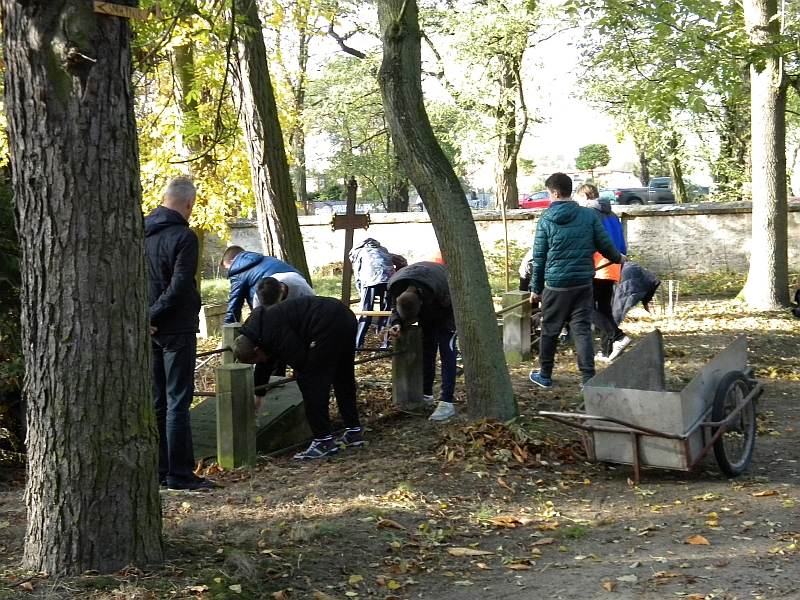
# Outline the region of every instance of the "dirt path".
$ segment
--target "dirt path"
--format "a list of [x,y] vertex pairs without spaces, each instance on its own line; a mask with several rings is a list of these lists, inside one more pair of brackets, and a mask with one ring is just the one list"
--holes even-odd
[[270,459],[251,471],[217,474],[226,487],[211,494],[162,494],[168,562],[162,570],[109,577],[89,576],[63,581],[31,579],[32,593],[21,590],[18,564],[25,521],[19,485],[0,488],[0,567],[6,586],[0,588],[0,598],[338,598],[518,599],[671,598],[702,599],[800,598],[798,557],[800,545],[800,365],[797,348],[798,323],[781,315],[731,317],[738,309],[728,301],[684,304],[676,318],[655,320],[642,314],[626,325],[637,336],[658,325],[665,335],[668,379],[673,389],[680,387],[739,330],[749,335],[750,361],[767,388],[759,404],[759,436],[750,472],[732,481],[722,476],[711,459],[695,474],[645,470],[640,486],[631,485],[631,468],[584,463],[574,432],[536,418],[536,410],[573,408],[580,402],[573,356],[568,350],[558,357],[557,385],[549,392],[534,391],[526,380],[528,366],[513,371],[523,419],[520,428],[473,424],[463,420],[439,427],[422,418],[386,412],[388,388],[380,383],[362,387],[362,398],[373,407],[369,447],[323,463],[298,465],[287,458]]

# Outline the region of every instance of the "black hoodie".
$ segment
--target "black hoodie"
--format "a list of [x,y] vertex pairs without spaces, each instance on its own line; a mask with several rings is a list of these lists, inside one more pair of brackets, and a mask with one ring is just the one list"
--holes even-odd
[[194,232],[190,229],[187,221],[178,212],[160,205],[144,219],[145,235],[145,250],[148,264],[149,284],[149,316],[151,325],[157,327],[159,334],[169,334],[192,333],[198,331],[201,300],[196,284],[195,277],[198,261],[198,241]]

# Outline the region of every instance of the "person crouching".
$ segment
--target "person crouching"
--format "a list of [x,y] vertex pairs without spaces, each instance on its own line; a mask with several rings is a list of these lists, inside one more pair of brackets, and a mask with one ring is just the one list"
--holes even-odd
[[[261,306],[255,309],[241,328],[241,334],[233,343],[233,354],[239,362],[253,364],[284,361],[292,367],[304,401],[306,416],[314,438],[307,450],[294,455],[295,459],[302,460],[324,458],[338,453],[340,447],[360,447],[365,445],[356,404],[356,386],[354,366],[356,327],[356,319],[352,312],[338,300],[325,297],[305,296],[284,301],[269,307]],[[338,439],[333,438],[329,413],[329,395],[332,386],[340,413],[346,429]]]

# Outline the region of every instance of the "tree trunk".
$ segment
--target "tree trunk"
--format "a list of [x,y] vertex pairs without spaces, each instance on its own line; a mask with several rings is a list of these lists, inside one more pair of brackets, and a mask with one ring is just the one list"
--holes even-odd
[[460,183],[434,135],[424,106],[421,86],[420,39],[417,3],[413,0],[379,0],[377,4],[383,42],[383,60],[380,72],[380,83],[384,107],[396,150],[410,179],[423,198],[450,274],[450,284],[460,342],[463,350],[469,411],[474,418],[489,417],[506,420],[517,416],[517,408],[504,358],[501,338],[497,325],[482,251],[470,209]]
[[678,154],[678,150],[679,146],[676,134],[673,134],[668,141],[669,157],[668,161],[671,180],[672,180],[672,190],[677,204],[682,204],[687,203],[688,199],[680,161]]
[[258,222],[264,252],[288,262],[310,280],[284,143],[268,66],[261,22],[255,0],[234,0],[238,47],[234,71],[236,81],[234,87],[247,149],[256,201]]
[[391,177],[387,211],[390,212],[408,212],[409,208],[409,181],[402,171],[402,166],[399,158],[392,149],[393,161],[391,172]]
[[788,305],[787,206],[786,181],[785,126],[786,86],[781,60],[772,47],[779,33],[779,19],[777,15],[777,0],[745,0],[744,5],[745,25],[752,48],[767,54],[762,65],[751,64],[751,94],[752,226],[750,266],[747,280],[742,294],[748,305],[757,310],[769,310]]
[[293,152],[295,163],[293,166],[293,177],[296,194],[296,200],[298,205],[303,207],[305,214],[309,214],[309,205],[307,187],[307,177],[305,147],[305,135],[301,124],[298,124],[297,128],[292,137]]
[[645,147],[637,145],[636,150],[638,155],[639,165],[639,179],[643,187],[648,187],[650,178],[649,161]]
[[134,118],[128,20],[92,13],[92,4],[83,0],[2,0],[6,76],[6,106],[22,260],[22,322],[26,367],[24,392],[27,402],[28,441],[27,524],[23,563],[24,569],[56,575],[79,574],[87,570],[115,571],[127,565],[146,565],[162,561],[160,505],[157,466],[157,433],[150,389],[147,301],[136,124]]
[[496,116],[496,127],[498,138],[498,163],[496,181],[496,193],[495,206],[499,210],[503,203],[510,209],[519,208],[519,199],[517,179],[518,172],[517,157],[518,153],[516,113],[517,83],[512,66],[509,59],[503,59],[500,76],[500,94]]

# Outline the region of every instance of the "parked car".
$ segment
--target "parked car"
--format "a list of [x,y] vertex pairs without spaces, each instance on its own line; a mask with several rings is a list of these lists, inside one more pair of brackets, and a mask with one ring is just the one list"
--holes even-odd
[[614,203],[623,205],[664,204],[675,203],[675,198],[672,189],[672,181],[670,177],[658,177],[650,180],[648,187],[644,188],[618,188],[614,190]]
[[543,190],[524,196],[519,202],[519,207],[525,209],[541,209],[550,207],[551,202],[548,190]]

